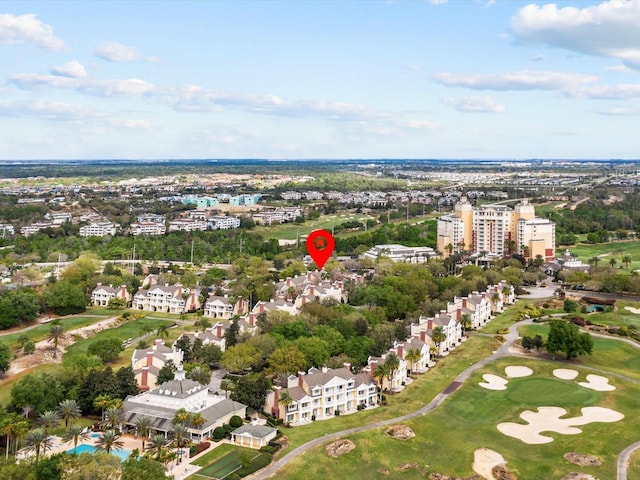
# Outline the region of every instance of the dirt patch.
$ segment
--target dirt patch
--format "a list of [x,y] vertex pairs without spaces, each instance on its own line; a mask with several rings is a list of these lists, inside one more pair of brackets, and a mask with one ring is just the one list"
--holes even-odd
[[427,476],[429,480],[485,480],[485,477],[483,477],[479,475],[474,475],[471,477],[451,477],[445,474],[435,473],[431,473]]
[[390,472],[388,469],[381,469],[377,471],[379,472],[377,473],[381,473],[379,474],[387,476],[391,473]]
[[341,456],[351,451],[355,448],[355,444],[353,441],[346,439],[342,439],[334,442],[328,445],[325,449],[326,453],[331,457],[336,458]]
[[418,467],[418,463],[416,462],[413,462],[409,463],[401,464],[398,468],[398,470],[403,471],[411,470],[416,468]]
[[578,453],[574,452],[565,453],[563,457],[569,462],[581,466],[598,466],[602,465],[602,461],[597,457],[591,455]]
[[568,474],[564,476],[563,476],[561,480],[599,480],[598,478],[592,475],[578,472],[572,472]]
[[513,473],[509,471],[505,465],[497,465],[493,467],[491,472],[494,479],[497,480],[518,480],[518,477],[513,474]]
[[401,440],[407,440],[411,438],[415,437],[415,432],[409,427],[405,425],[397,425],[389,428],[384,432],[393,438]]

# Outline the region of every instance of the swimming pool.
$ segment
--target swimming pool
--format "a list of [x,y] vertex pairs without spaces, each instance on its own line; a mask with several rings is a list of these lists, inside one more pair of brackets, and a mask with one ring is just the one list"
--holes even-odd
[[[75,450],[75,453],[95,453],[97,451],[95,447],[91,445],[87,444],[79,444]],[[123,461],[127,460],[132,451],[123,449],[121,450],[112,450],[110,454],[117,456]],[[67,450],[67,453],[72,454],[74,453],[74,448]]]

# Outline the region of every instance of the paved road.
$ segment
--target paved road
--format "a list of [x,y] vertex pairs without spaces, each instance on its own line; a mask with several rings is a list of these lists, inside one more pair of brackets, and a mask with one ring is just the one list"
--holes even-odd
[[485,366],[496,359],[509,355],[509,348],[518,337],[517,327],[533,322],[530,320],[511,325],[508,333],[505,337],[506,341],[490,356],[474,364],[466,369],[455,378],[453,382],[440,393],[436,395],[431,402],[417,411],[401,416],[326,435],[308,442],[296,448],[250,478],[255,479],[265,479],[273,476],[291,460],[312,448],[321,444],[344,436],[401,422],[423,415],[430,412],[443,403],[445,399],[453,393],[475,371]]
[[640,441],[631,445],[622,451],[619,456],[617,462],[617,480],[627,480],[627,471],[631,455],[632,455],[634,451],[640,449]]

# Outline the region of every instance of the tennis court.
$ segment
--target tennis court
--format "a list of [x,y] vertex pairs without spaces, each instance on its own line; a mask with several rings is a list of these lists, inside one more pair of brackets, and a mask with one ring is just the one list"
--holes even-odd
[[239,457],[239,452],[235,451],[232,451],[212,464],[198,471],[194,476],[195,478],[202,477],[217,480],[221,480],[242,467]]

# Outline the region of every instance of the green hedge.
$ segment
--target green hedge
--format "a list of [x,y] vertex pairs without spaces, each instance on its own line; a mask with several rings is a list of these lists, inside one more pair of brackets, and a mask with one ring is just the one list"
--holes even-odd
[[262,453],[255,457],[248,466],[242,468],[236,472],[240,477],[245,477],[252,474],[257,471],[265,467],[270,464],[272,459],[272,455],[267,453]]

